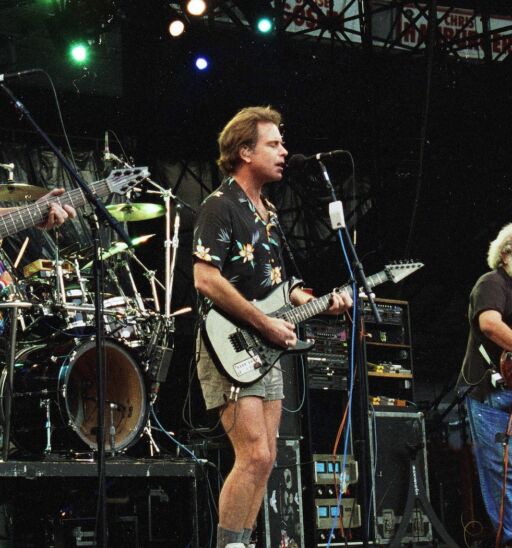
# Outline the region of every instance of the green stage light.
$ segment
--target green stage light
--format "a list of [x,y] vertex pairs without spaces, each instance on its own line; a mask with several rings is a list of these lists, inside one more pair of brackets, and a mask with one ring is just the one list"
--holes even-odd
[[257,27],[258,31],[262,33],[266,33],[270,32],[273,28],[273,23],[271,19],[267,17],[263,17],[257,20]]
[[89,56],[89,45],[82,43],[76,43],[70,46],[70,56],[73,62],[79,64],[83,64],[88,60]]

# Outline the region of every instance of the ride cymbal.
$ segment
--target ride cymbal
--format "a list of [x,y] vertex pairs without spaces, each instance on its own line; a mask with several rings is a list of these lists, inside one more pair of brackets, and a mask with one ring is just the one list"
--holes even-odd
[[114,204],[106,206],[106,208],[113,217],[117,220],[123,222],[142,221],[157,218],[163,216],[165,213],[165,208],[163,205],[151,203],[127,203],[123,204]]
[[49,191],[48,189],[41,187],[24,183],[0,183],[0,201],[34,201],[46,195]]

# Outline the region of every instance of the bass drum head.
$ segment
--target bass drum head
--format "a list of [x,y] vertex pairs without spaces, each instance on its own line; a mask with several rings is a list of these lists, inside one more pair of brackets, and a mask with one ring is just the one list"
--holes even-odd
[[[74,340],[26,348],[17,354],[13,376],[13,395],[11,417],[11,439],[18,449],[33,454],[41,455],[46,452],[86,452],[97,449],[97,422],[98,418],[96,369],[97,357],[95,340],[89,338],[86,342],[78,343]],[[137,363],[129,351],[119,343],[107,339],[104,344],[105,354],[105,413],[104,417],[105,449],[109,451],[120,451],[127,448],[139,438],[147,419],[147,406],[145,383]],[[0,381],[0,391],[3,403],[8,389],[7,368],[4,368]],[[0,407],[1,420],[5,422],[4,403]]]
[[[106,373],[104,423],[105,447],[108,451],[125,449],[136,439],[144,427],[146,419],[146,396],[144,380],[139,368],[130,353],[117,342],[105,340],[105,369]],[[87,446],[93,450],[97,449],[97,431],[98,417],[96,369],[97,357],[95,340],[90,340],[80,346],[73,354],[68,365],[63,368],[64,383],[60,392],[62,398],[60,408],[65,404],[65,414],[62,419],[68,419],[70,426]]]

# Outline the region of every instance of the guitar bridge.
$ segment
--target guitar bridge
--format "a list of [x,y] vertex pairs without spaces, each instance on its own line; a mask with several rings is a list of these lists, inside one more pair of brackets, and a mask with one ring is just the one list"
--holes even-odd
[[230,335],[228,336],[229,340],[233,347],[236,352],[247,351],[254,348],[257,344],[255,337],[248,332],[243,330],[238,330]]

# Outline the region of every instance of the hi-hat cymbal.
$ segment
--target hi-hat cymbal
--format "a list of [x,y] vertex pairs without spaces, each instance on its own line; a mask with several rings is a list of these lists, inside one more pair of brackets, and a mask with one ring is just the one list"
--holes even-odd
[[107,209],[115,219],[122,222],[141,221],[160,217],[165,214],[165,208],[163,205],[151,203],[126,203],[122,204],[116,204],[108,205]]
[[[113,242],[109,249],[104,251],[101,256],[102,260],[105,260],[119,253],[124,252],[128,250],[128,245],[124,242]],[[147,242],[150,239],[156,235],[154,234],[150,234],[134,238],[131,240],[132,246],[136,247]],[[92,267],[93,261],[89,261],[86,265],[83,266],[83,269],[87,269]]]
[[48,189],[41,187],[24,183],[0,183],[0,201],[34,201],[46,195],[49,191]]

